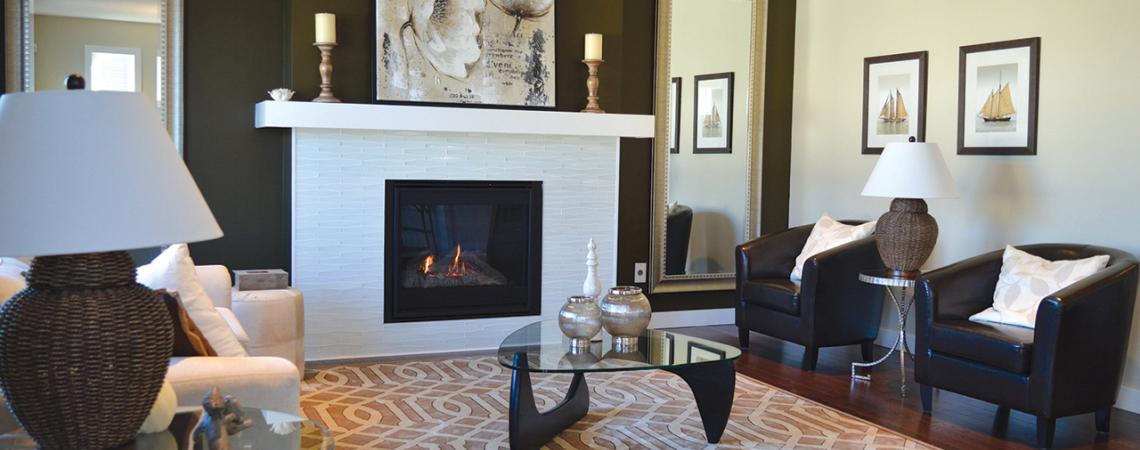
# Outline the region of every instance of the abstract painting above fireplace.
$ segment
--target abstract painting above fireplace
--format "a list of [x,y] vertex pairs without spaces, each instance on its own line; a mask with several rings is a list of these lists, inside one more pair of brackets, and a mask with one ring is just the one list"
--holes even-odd
[[385,208],[385,286],[384,323],[530,315],[541,314],[542,181],[487,181],[387,180]]

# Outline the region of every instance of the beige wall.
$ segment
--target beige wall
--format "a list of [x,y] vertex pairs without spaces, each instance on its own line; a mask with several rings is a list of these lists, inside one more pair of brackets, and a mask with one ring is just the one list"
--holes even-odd
[[158,24],[36,15],[34,27],[36,52],[35,57],[36,90],[51,90],[62,89],[63,81],[68,74],[85,72],[85,45],[136,48],[141,48],[142,89],[147,98],[155,99],[156,85],[156,61],[160,36],[160,29]]
[[[1140,29],[1134,25],[1140,14],[1140,2],[1129,0],[1076,1],[1064,0],[1010,1],[961,0],[957,1],[857,1],[800,0],[797,15],[790,224],[812,223],[823,210],[843,218],[875,218],[887,209],[890,200],[858,196],[878,157],[860,155],[863,57],[929,50],[927,141],[939,144],[961,191],[961,199],[929,200],[931,212],[942,227],[939,242],[928,266],[934,268],[1011,243],[1074,242],[1112,246],[1140,255],[1140,207],[1136,206],[1140,196],[1139,91],[1134,84],[1140,69]],[[1041,36],[1040,106],[1037,156],[956,156],[958,46],[1036,36]],[[1140,319],[1136,317],[1119,406],[1140,412]]]

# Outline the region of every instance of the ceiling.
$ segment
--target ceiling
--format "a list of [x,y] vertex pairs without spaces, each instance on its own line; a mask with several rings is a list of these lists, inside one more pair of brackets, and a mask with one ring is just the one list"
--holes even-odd
[[110,20],[152,23],[159,23],[159,0],[34,0],[33,9],[35,14]]

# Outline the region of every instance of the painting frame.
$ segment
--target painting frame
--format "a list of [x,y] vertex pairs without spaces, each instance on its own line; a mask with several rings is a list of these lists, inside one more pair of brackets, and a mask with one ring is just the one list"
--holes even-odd
[[[727,356],[727,352],[713,347],[689,340],[687,343],[687,353],[686,362],[689,364],[723,361]],[[694,351],[698,350],[711,356],[703,357]]]
[[[1036,155],[1039,103],[1040,59],[1040,37],[1033,37],[964,46],[960,47],[959,56],[957,151],[958,155]],[[990,93],[978,114],[973,114],[974,106],[967,103],[969,99],[979,100],[979,92],[984,94],[984,88],[979,91],[983,69],[1012,65],[1017,69],[1010,81],[1003,81],[999,71],[998,89]],[[1002,140],[1017,140],[1011,145],[991,142],[984,145],[977,145],[976,141],[981,139],[973,136],[981,136],[978,119],[988,122],[1014,122],[1012,131],[1002,131]],[[983,65],[978,61],[971,61],[971,57],[980,59],[983,55],[1004,63]],[[992,118],[985,117],[985,110],[996,95],[998,106],[993,108]],[[1006,104],[1014,111],[1019,104],[1025,109],[1024,117],[1019,110],[1007,114],[999,109]],[[968,113],[973,119],[973,130],[969,128],[966,117]],[[1022,128],[1022,116],[1024,119],[1024,138],[1020,137]],[[1010,83],[1016,83],[1016,87],[1009,88]],[[974,79],[973,87],[967,80]],[[1019,96],[1025,101],[1016,101]]]
[[[694,76],[693,96],[694,100],[693,111],[693,154],[732,154],[732,148],[734,93],[734,72],[723,72]],[[722,120],[724,124],[722,135],[723,140],[722,145],[701,145],[702,129],[700,125],[702,108],[701,93],[702,83],[712,83],[725,82],[724,97],[722,102],[725,106]],[[718,103],[713,100],[714,106]]]
[[[906,142],[911,135],[919,142],[925,142],[926,128],[928,60],[928,51],[919,51],[870,57],[864,58],[863,77],[862,128],[861,155],[880,155],[887,142]],[[878,73],[880,69],[895,77],[905,75],[914,77],[914,83],[908,81],[906,89],[909,95],[900,98],[910,97],[914,99],[915,120],[906,124],[908,133],[889,135],[901,137],[877,139],[870,135],[871,120],[876,120],[874,128],[878,129],[881,116],[877,118],[872,117],[871,107],[878,104],[880,95],[876,95],[876,101],[871,104],[872,73]],[[876,91],[881,90],[880,78],[875,79]],[[897,117],[898,106],[891,108]],[[915,67],[911,71],[909,65],[913,60]],[[905,99],[898,103],[905,109]],[[900,71],[890,72],[891,67]],[[912,122],[914,133],[910,133]],[[902,91],[900,87],[896,86],[897,91]]]
[[[556,49],[557,21],[553,19],[556,13],[556,6],[552,6],[548,13],[543,16],[550,16],[549,35],[551,60],[548,70],[548,78],[544,81],[549,88],[548,93],[549,101],[543,105],[534,105],[503,103],[491,103],[457,102],[430,100],[415,100],[391,98],[382,98],[380,67],[381,62],[380,51],[382,47],[381,16],[380,4],[386,0],[371,0],[369,4],[370,12],[371,48],[370,103],[376,104],[410,106],[449,107],[484,109],[528,110],[549,111],[557,110],[558,100],[557,77],[557,59],[554,55]],[[486,9],[498,11],[497,7],[487,0]]]
[[683,77],[672,77],[670,83],[671,90],[670,95],[670,101],[672,104],[670,111],[673,114],[669,121],[669,125],[672,129],[669,132],[671,139],[669,150],[670,154],[680,154],[680,139],[681,111],[682,113],[681,101],[683,97]]

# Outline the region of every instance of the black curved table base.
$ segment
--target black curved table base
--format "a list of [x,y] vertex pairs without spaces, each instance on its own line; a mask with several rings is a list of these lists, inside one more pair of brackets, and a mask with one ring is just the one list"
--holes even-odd
[[[509,441],[511,449],[537,449],[571,426],[587,414],[589,405],[589,389],[582,373],[575,373],[565,398],[555,407],[545,412],[539,412],[536,407],[525,354],[519,352],[515,357],[515,369],[512,374],[509,417]],[[733,401],[735,386],[734,360],[661,369],[678,375],[687,383],[692,391],[700,413],[708,442],[718,443],[726,427]]]

